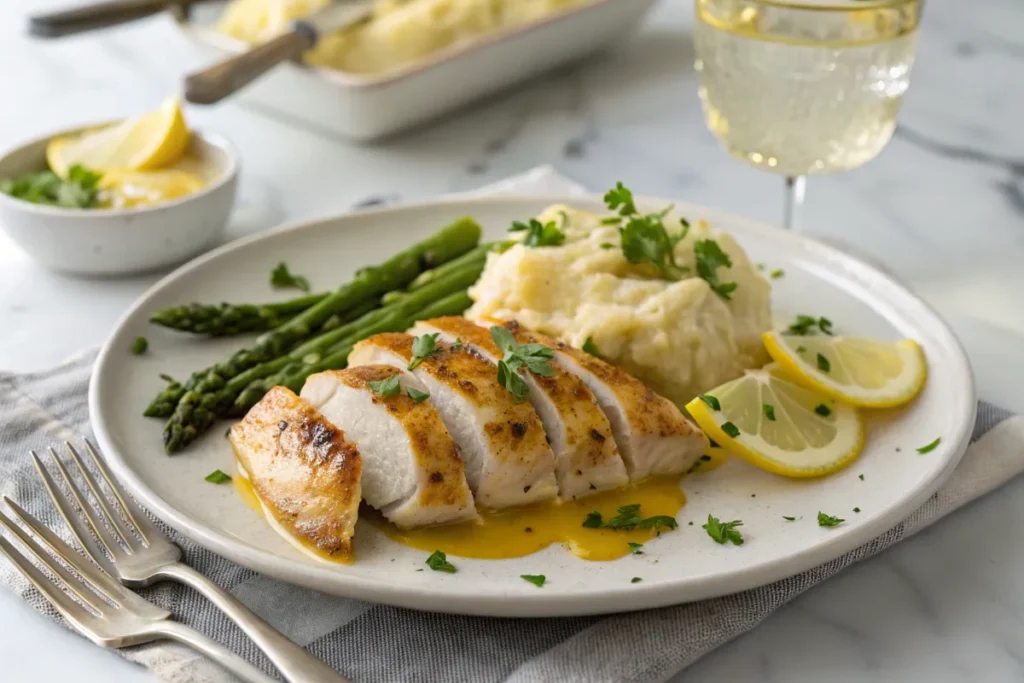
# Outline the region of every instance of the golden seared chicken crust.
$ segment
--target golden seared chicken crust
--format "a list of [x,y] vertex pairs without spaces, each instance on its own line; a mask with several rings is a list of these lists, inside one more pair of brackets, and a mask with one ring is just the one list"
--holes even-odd
[[[478,405],[490,407],[494,412],[494,417],[484,427],[492,451],[498,460],[517,461],[525,455],[532,459],[539,450],[549,450],[542,425],[534,409],[526,402],[516,403],[511,394],[495,382],[496,366],[466,349],[453,350],[448,344],[438,342],[439,351],[424,359],[419,367],[466,399]],[[411,361],[413,336],[402,333],[385,333],[373,336],[361,343],[375,345]]]
[[[581,379],[552,363],[554,374],[549,377],[533,374],[532,378],[551,400],[565,424],[566,442],[575,446],[574,462],[569,465],[576,469],[585,469],[603,462],[608,459],[619,457],[608,420],[598,404],[594,395]],[[425,321],[425,323],[462,339],[468,344],[477,346],[498,358],[504,354],[493,341],[489,329],[462,317],[449,316]],[[518,326],[516,331],[511,330],[520,344],[537,343],[525,330]]]
[[[399,422],[409,438],[414,456],[421,470],[427,474],[426,481],[421,483],[418,499],[419,505],[425,508],[458,506],[462,507],[473,506],[472,496],[465,481],[464,465],[459,449],[436,411],[427,400],[416,404],[404,391],[394,396],[383,397],[371,392],[372,401],[376,404],[383,404],[387,411]],[[387,379],[401,372],[392,366],[378,365],[352,367],[342,371],[327,371],[348,386],[358,389],[366,389],[369,383]]]
[[278,386],[271,389],[230,432],[230,439],[238,459],[261,502],[277,523],[302,542],[335,559],[352,559],[351,539],[354,532],[361,495],[362,460],[357,446],[347,441],[343,432],[325,419],[305,401],[286,388]]
[[621,404],[628,420],[636,432],[661,437],[704,435],[701,431],[689,422],[675,405],[626,372],[588,353],[545,335],[525,329],[514,320],[502,323],[516,338],[520,343],[541,343],[566,354],[602,382],[609,386],[622,398]]

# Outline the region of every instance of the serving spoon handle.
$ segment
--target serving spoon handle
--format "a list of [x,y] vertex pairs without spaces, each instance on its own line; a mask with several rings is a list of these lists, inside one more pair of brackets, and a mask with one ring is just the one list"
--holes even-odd
[[186,8],[190,5],[207,0],[99,0],[101,1],[30,16],[28,20],[28,31],[33,36],[47,38],[55,38],[123,24],[153,15],[175,7]]

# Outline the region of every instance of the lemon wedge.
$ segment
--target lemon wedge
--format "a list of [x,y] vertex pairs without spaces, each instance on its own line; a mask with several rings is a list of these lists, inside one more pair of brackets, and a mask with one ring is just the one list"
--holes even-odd
[[150,205],[170,201],[201,190],[206,182],[197,175],[180,169],[163,169],[152,171],[132,171],[116,170],[105,173],[99,185],[106,202],[111,208],[129,208]]
[[722,385],[690,402],[685,408],[705,433],[721,447],[764,470],[791,477],[819,477],[838,471],[853,461],[861,452],[864,442],[864,425],[855,407],[839,403],[821,393],[794,383],[773,366],[761,370],[749,371],[742,377]]
[[46,149],[46,158],[51,170],[61,177],[66,177],[71,166],[79,164],[93,171],[104,172],[119,169],[134,171],[166,167],[179,160],[188,146],[190,135],[179,102],[173,98],[167,100],[155,111],[131,118],[114,125],[75,136],[59,137],[51,140]]
[[841,401],[862,407],[879,408],[899,406],[912,400],[921,390],[927,375],[927,369],[922,348],[914,341],[909,339],[891,343],[865,338],[823,336],[800,336],[771,331],[763,334],[762,338],[769,355],[783,370],[797,381]]

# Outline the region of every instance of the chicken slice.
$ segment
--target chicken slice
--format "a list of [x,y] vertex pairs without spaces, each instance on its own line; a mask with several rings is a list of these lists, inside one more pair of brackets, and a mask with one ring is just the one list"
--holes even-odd
[[[554,457],[537,414],[528,402],[517,403],[512,395],[498,383],[496,366],[463,348],[454,350],[447,344],[439,343],[437,350],[407,375],[410,386],[429,392],[431,401],[459,447],[464,458],[466,476],[478,507],[497,509],[553,499],[558,494],[554,473]],[[356,344],[349,358],[349,365],[386,364],[405,370],[413,358],[413,336],[400,333],[387,333],[373,336]]]
[[[571,500],[601,491],[625,486],[629,480],[624,464],[614,440],[609,422],[593,394],[579,378],[552,363],[555,374],[549,378],[524,370],[519,371],[529,388],[528,399],[539,415],[555,456],[556,474],[561,498]],[[418,322],[413,331],[418,334],[439,333],[444,341],[452,343],[458,340],[492,363],[497,363],[504,355],[492,339],[489,330],[462,317],[450,316]]]
[[274,387],[249,411],[245,418],[231,429],[230,439],[239,463],[271,521],[301,548],[314,550],[333,559],[351,560],[352,555],[351,539],[355,528],[361,496],[362,459],[356,445],[347,441],[342,430],[329,422],[306,402],[285,387]]
[[600,406],[607,416],[631,481],[636,481],[652,475],[686,473],[705,451],[708,445],[706,435],[682,415],[676,406],[624,371],[588,353],[536,332],[528,331],[513,321],[503,323],[520,343],[541,343],[555,350],[555,361],[565,369],[579,377],[595,395]]
[[394,367],[383,365],[368,365],[340,371],[328,371],[308,377],[300,396],[317,409],[332,423],[343,429],[347,437],[358,444],[363,457],[362,491],[364,500],[397,526],[405,528],[475,519],[477,515],[458,448],[430,401],[414,402],[403,388],[396,396],[381,396],[373,391],[368,383],[386,380],[398,372]]

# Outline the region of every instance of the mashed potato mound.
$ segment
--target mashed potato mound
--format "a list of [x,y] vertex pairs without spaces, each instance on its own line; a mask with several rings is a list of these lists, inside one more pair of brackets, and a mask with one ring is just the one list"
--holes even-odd
[[[313,65],[354,73],[379,73],[413,62],[441,49],[502,29],[537,20],[562,8],[590,0],[376,0],[373,20],[337,34],[323,37],[317,47],[306,54],[306,61]],[[221,16],[216,30],[232,37],[252,43],[263,42],[286,30],[291,22],[327,5],[332,0],[232,0]]]
[[[697,395],[742,374],[743,370],[761,366],[768,360],[760,335],[771,326],[770,285],[759,275],[740,246],[728,234],[712,232],[705,224],[694,225],[675,250],[676,263],[695,274],[694,241],[713,237],[732,260],[731,268],[718,268],[719,280],[739,284],[729,300],[724,300],[696,275],[674,282],[661,279],[649,264],[628,264],[621,250],[617,226],[601,225],[601,216],[558,204],[547,209],[538,217],[541,222],[555,221],[567,236],[561,246],[528,248],[518,244],[500,254],[490,253],[483,275],[469,291],[474,303],[467,316],[513,319],[579,347],[591,337],[602,357],[634,375],[681,406]],[[667,226],[679,226],[678,219],[670,214],[664,221]]]

